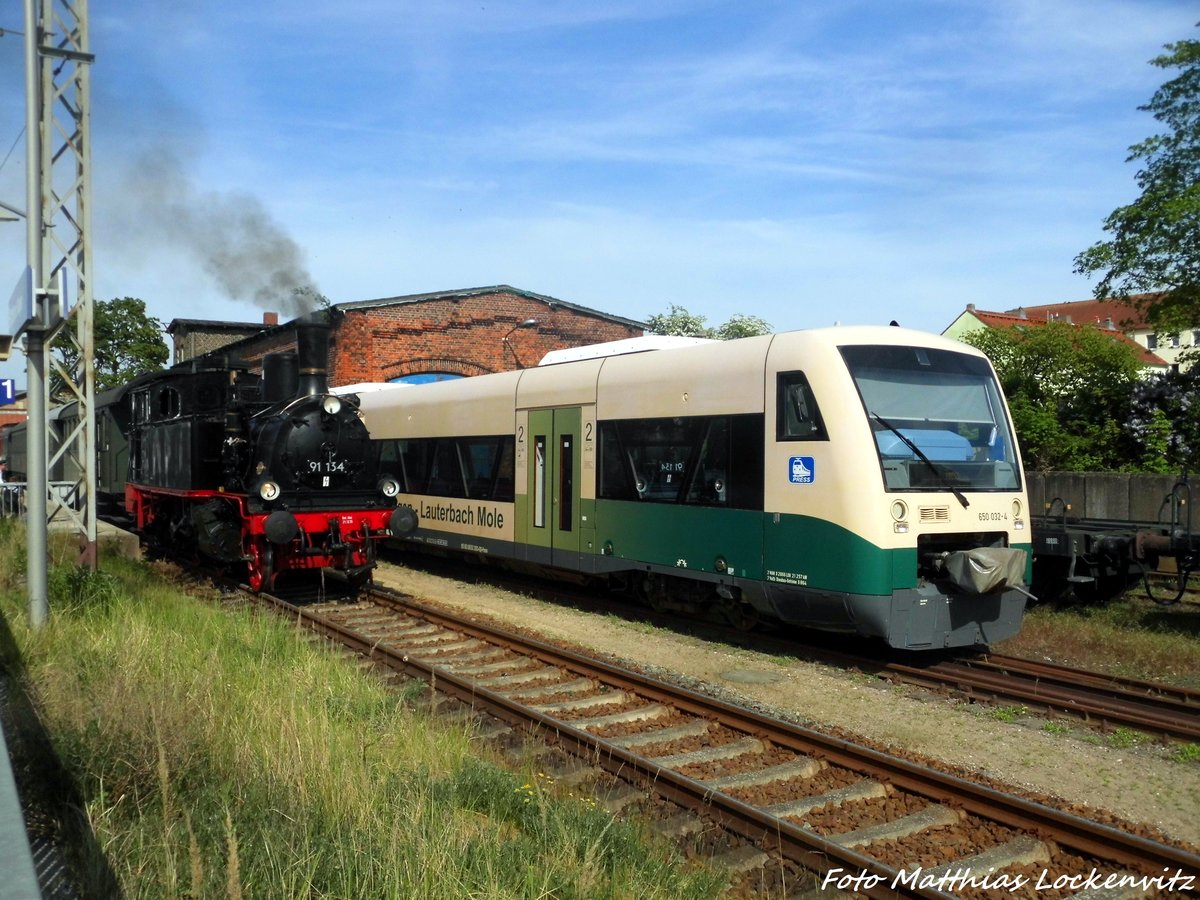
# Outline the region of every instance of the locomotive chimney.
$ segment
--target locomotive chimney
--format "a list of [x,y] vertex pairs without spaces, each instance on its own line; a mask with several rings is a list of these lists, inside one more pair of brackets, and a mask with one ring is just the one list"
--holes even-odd
[[309,396],[326,393],[328,389],[327,369],[329,336],[330,328],[328,324],[310,321],[297,323],[298,387],[298,395]]

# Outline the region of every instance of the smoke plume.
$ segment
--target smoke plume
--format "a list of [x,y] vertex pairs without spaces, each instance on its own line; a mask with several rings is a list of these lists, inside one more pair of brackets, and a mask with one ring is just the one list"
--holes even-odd
[[169,149],[160,148],[140,156],[126,181],[122,202],[126,228],[153,243],[166,244],[168,249],[186,254],[233,299],[247,300],[264,309],[278,311],[287,316],[299,316],[311,312],[321,297],[304,262],[302,249],[272,217],[258,197],[248,193],[198,190],[179,157]]

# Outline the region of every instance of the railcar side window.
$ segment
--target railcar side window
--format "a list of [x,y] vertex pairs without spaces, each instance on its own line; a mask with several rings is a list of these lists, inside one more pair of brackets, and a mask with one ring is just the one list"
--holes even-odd
[[[513,500],[514,439],[510,436],[497,437],[465,438],[459,440],[459,452],[465,472],[468,496],[475,499]],[[507,497],[501,495],[507,492]]]
[[781,441],[802,440],[826,440],[827,436],[814,395],[803,372],[779,372],[777,380],[777,401],[776,438]]
[[399,463],[405,492],[447,497],[466,497],[511,502],[514,495],[514,438],[510,435],[484,437],[408,439],[382,442],[380,449],[380,465]]
[[441,439],[436,442],[432,458],[432,467],[430,472],[427,491],[432,495],[448,497],[466,497],[466,486],[455,441],[451,439]]
[[397,442],[398,452],[403,471],[403,482],[407,493],[422,494],[427,492],[431,452],[433,448],[433,440],[402,440]]
[[621,444],[617,431],[617,423],[612,421],[598,423],[598,430],[600,453],[600,465],[598,489],[599,496],[603,498],[633,500],[638,498],[631,479],[632,464]]
[[599,423],[600,463],[598,491],[600,498],[750,509],[762,509],[763,447],[763,415],[747,415],[611,421]]

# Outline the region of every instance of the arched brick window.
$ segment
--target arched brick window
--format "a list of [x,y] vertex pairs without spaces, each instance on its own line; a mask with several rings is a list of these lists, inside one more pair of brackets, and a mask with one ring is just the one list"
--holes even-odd
[[459,373],[441,372],[419,372],[400,376],[389,379],[389,383],[414,384],[424,384],[441,381],[454,380],[465,376]]

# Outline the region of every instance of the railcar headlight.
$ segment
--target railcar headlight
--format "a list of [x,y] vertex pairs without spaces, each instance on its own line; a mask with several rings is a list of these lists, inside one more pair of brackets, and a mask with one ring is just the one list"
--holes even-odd
[[258,492],[262,500],[267,501],[272,501],[279,497],[281,492],[280,486],[275,482],[270,480],[266,480],[259,485]]
[[338,397],[331,395],[326,395],[322,401],[322,408],[328,415],[335,415],[341,411],[342,403]]
[[909,510],[907,504],[902,500],[897,499],[893,501],[890,508],[890,512],[894,522],[894,531],[897,533],[906,533],[909,529],[907,519]]
[[388,498],[397,496],[400,491],[400,487],[399,483],[395,478],[389,477],[384,477],[379,482],[377,486],[379,491]]
[[1022,517],[1023,511],[1023,506],[1019,498],[1014,498],[1011,505],[1014,530],[1023,530],[1025,527],[1025,522]]

